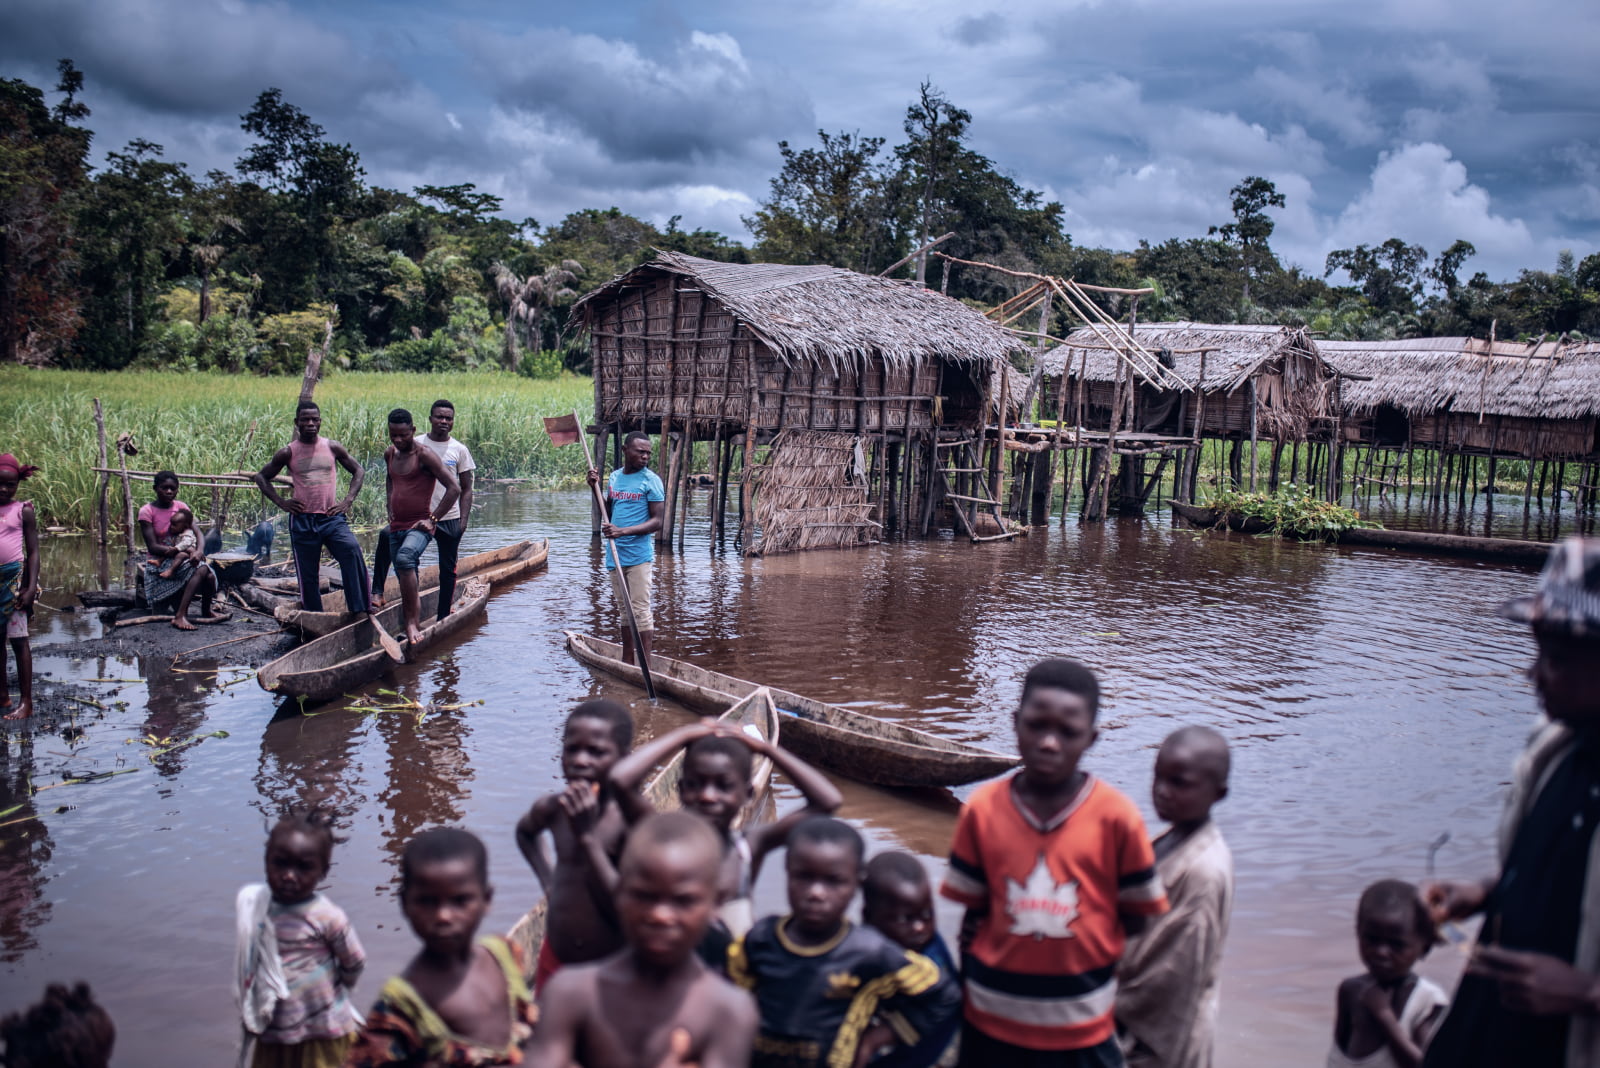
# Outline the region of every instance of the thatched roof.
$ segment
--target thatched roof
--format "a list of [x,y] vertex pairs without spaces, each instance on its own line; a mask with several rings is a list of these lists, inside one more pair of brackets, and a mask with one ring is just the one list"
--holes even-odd
[[[1230,392],[1242,384],[1264,364],[1292,351],[1317,358],[1317,347],[1303,330],[1271,325],[1224,325],[1184,322],[1137,324],[1132,336],[1146,349],[1156,353],[1167,349],[1172,355],[1173,371],[1192,389],[1200,384],[1201,349],[1212,350],[1205,353],[1205,392]],[[1088,381],[1112,382],[1115,378],[1118,356],[1092,328],[1085,326],[1070,332],[1065,343],[1050,350],[1039,359],[1048,376],[1060,376],[1064,365],[1070,364],[1070,373],[1076,375],[1081,363]]]
[[1600,344],[1546,342],[1535,346],[1511,342],[1496,342],[1492,354],[1487,341],[1457,337],[1374,342],[1317,342],[1328,363],[1349,376],[1340,386],[1344,408],[1361,414],[1386,404],[1413,414],[1446,410],[1535,418],[1584,418],[1600,415]]
[[574,312],[585,321],[594,304],[649,275],[664,272],[684,276],[715,299],[786,362],[840,362],[875,354],[898,364],[934,359],[963,363],[999,361],[1022,345],[1015,337],[973,309],[932,290],[834,267],[723,263],[672,252],[658,252],[658,258],[586,294],[574,306]]

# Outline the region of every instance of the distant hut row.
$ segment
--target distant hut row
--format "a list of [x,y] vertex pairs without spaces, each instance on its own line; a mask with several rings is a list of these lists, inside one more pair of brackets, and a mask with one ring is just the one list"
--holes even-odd
[[[1224,483],[1270,489],[1292,481],[1338,500],[1353,478],[1368,488],[1420,484],[1444,499],[1494,485],[1497,461],[1518,458],[1526,495],[1551,474],[1557,495],[1570,464],[1577,467],[1572,489],[1590,506],[1600,459],[1600,345],[1562,340],[1529,345],[1458,338],[1389,342],[1328,342],[1296,328],[1182,322],[1083,327],[1044,352],[969,306],[907,283],[829,267],[724,263],[662,252],[657,258],[584,296],[574,309],[592,344],[597,461],[635,429],[659,437],[658,462],[668,493],[663,540],[682,539],[691,502],[702,488],[714,543],[727,541],[730,513],[740,549],[751,554],[851,546],[953,526],[976,540],[1013,534],[1017,520],[1042,523],[1077,492],[1086,518],[1143,510],[1153,491],[1194,500],[1204,454],[1214,457]],[[1132,345],[1155,357],[1161,367],[1127,358]]]

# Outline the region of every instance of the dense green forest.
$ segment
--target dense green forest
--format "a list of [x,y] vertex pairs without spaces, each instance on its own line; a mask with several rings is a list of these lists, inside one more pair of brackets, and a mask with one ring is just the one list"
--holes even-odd
[[[503,218],[501,201],[471,183],[393,190],[369,184],[354,148],[328,140],[322,126],[273,88],[262,92],[240,123],[254,141],[232,170],[195,174],[153,142],[135,139],[92,169],[82,73],[64,59],[53,95],[20,79],[0,79],[0,361],[82,368],[210,369],[268,374],[295,372],[329,320],[335,324],[333,355],[338,367],[367,370],[509,369],[538,377],[585,368],[584,346],[564,329],[569,305],[583,290],[648,259],[655,247],[726,260],[832,264],[875,273],[891,265],[932,236],[955,231],[942,252],[1106,286],[1155,288],[1139,309],[1142,318],[1308,325],[1322,336],[1347,339],[1462,334],[1528,337],[1566,332],[1600,335],[1600,252],[1498,282],[1468,270],[1475,249],[1463,240],[1435,253],[1397,238],[1330,253],[1322,278],[1283,265],[1272,250],[1273,210],[1285,202],[1269,180],[1245,175],[1231,191],[1232,213],[1202,238],[1177,238],[1127,251],[1076,246],[1062,228],[1063,207],[1023,187],[969,144],[971,115],[925,83],[907,110],[898,145],[886,137],[819,131],[813,146],[778,145],[783,163],[758,211],[746,219],[753,246],[672,219],[664,230],[613,208],[580,210],[551,225]],[[987,307],[1015,291],[1016,281],[995,272],[928,259],[900,269],[961,299]],[[1335,287],[1327,279],[1340,271],[1353,284]]]

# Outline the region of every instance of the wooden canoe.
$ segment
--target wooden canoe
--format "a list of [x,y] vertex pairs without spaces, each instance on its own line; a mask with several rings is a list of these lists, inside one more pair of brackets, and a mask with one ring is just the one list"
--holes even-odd
[[[458,584],[470,578],[480,578],[489,583],[492,590],[502,589],[520,580],[546,564],[548,553],[548,539],[537,541],[525,541],[465,558],[458,562],[457,575]],[[356,621],[356,614],[345,611],[345,595],[340,591],[323,596],[323,611],[313,612],[294,606],[279,606],[274,613],[280,624],[297,629],[303,634],[319,638]],[[425,589],[438,585],[438,566],[434,565],[419,570],[419,587]],[[385,597],[392,601],[399,597],[398,581],[392,577],[385,584]]]
[[[731,706],[718,720],[758,735],[770,742],[780,743],[780,719],[770,692],[763,687]],[[524,978],[531,981],[546,928],[548,907],[547,899],[541,899],[530,911],[520,918],[506,938],[520,950],[524,967]],[[681,750],[645,784],[641,792],[659,813],[679,809],[678,784],[681,778],[684,756]],[[733,826],[737,829],[753,821],[767,802],[773,763],[769,757],[761,756],[752,765],[750,799],[735,817]]]
[[[393,662],[376,641],[373,626],[374,619],[400,641],[410,659],[447,636],[459,632],[482,616],[489,596],[488,584],[474,578],[458,585],[458,597],[449,615],[422,628],[420,641],[413,645],[404,640],[403,606],[396,602],[372,617],[363,616],[359,620],[328,635],[306,643],[261,668],[257,675],[257,682],[268,692],[319,702],[337,697],[383,674]],[[437,609],[438,588],[422,592],[420,600],[421,619],[431,619]]]
[[[808,761],[858,781],[894,787],[938,787],[959,785],[991,778],[1016,767],[1018,758],[976,746],[942,738],[892,722],[862,714],[769,686],[783,718],[782,745]],[[650,665],[657,689],[699,710],[718,713],[761,687],[752,682],[653,654]],[[569,630],[566,634],[568,650],[584,664],[642,686],[642,675],[636,667],[623,662],[619,645]]]
[[[1352,528],[1341,532],[1334,540],[1338,545],[1383,548],[1494,561],[1525,566],[1542,567],[1552,547],[1549,543],[1525,540],[1463,536],[1429,532],[1375,528]],[[1228,516],[1225,522],[1217,509],[1171,501],[1172,512],[1193,525],[1208,529],[1224,525],[1233,530],[1248,534],[1269,533],[1269,525],[1260,519]]]

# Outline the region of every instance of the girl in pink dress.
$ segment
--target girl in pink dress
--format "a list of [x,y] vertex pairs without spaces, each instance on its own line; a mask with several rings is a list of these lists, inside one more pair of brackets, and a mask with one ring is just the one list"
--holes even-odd
[[39,552],[37,526],[32,502],[15,500],[19,485],[37,471],[36,467],[19,462],[11,453],[0,455],[0,621],[16,659],[20,698],[14,709],[10,697],[4,644],[0,642],[0,715],[9,720],[25,719],[32,714],[32,662],[28,623],[38,592],[39,574]]

